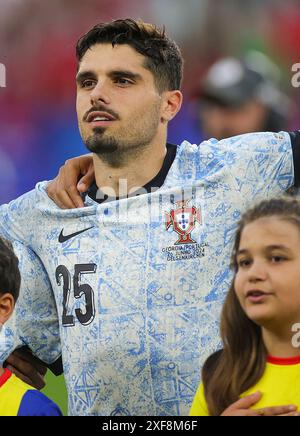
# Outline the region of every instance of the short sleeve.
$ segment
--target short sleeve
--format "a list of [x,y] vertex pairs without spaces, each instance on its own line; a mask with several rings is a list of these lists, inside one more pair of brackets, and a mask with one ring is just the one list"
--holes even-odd
[[18,413],[18,416],[62,416],[62,413],[57,405],[54,403],[42,393],[36,390],[28,390],[23,397]]
[[266,198],[278,195],[286,191],[293,186],[295,181],[293,151],[291,141],[291,137],[287,132],[273,133],[266,132],[264,133],[254,133],[246,134],[218,141],[213,139],[200,144],[199,148],[200,156],[200,167],[204,168],[206,177],[212,176],[216,174],[221,179],[222,175],[226,174],[230,190],[238,192],[244,197],[251,199],[258,198]]
[[37,199],[36,190],[33,190],[12,201],[8,204],[4,204],[0,206],[0,236],[12,241],[12,240],[16,240],[30,246],[30,237],[34,228],[34,225],[37,221],[37,209],[35,206],[38,200]]
[[201,383],[197,391],[192,404],[189,415],[192,416],[210,416],[207,406],[204,393],[204,387],[202,383]]
[[19,266],[22,278],[19,298],[16,304],[13,315],[10,320],[6,323],[0,335],[0,365],[17,347],[26,346],[30,348],[34,355],[44,362],[50,365],[60,357],[61,353],[61,349],[58,318],[55,299],[49,279],[41,262],[34,252],[19,242],[14,242],[14,249],[16,254],[19,259]]
[[295,179],[294,183],[295,187],[299,188],[300,186],[300,131],[294,131],[296,132],[292,132],[289,134],[291,139],[292,149],[293,153],[294,169]]

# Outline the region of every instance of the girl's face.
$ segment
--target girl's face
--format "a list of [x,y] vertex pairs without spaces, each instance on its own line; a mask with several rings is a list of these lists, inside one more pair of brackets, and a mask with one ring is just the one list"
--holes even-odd
[[260,326],[272,327],[292,328],[293,323],[300,323],[300,229],[294,224],[274,216],[259,219],[245,226],[242,232],[237,257],[238,270],[235,277],[235,290],[240,303],[247,316]]

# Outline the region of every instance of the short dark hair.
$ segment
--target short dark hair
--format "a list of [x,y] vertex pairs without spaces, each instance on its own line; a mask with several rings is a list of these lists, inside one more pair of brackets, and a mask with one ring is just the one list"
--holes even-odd
[[19,296],[20,286],[21,280],[19,268],[19,262],[13,250],[12,244],[4,239],[0,238],[0,295],[5,295],[3,294],[10,293],[14,297],[15,303]]
[[89,48],[96,44],[103,43],[111,43],[113,47],[118,44],[125,44],[130,46],[146,58],[144,67],[153,73],[156,86],[160,93],[167,90],[178,90],[181,86],[183,71],[183,59],[179,48],[176,43],[167,36],[164,28],[162,30],[151,24],[131,19],[124,19],[105,23],[101,23],[96,25],[78,40],[76,48],[76,55],[79,64]]

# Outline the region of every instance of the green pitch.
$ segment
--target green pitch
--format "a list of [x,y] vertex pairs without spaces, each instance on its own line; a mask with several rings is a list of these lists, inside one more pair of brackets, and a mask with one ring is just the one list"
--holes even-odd
[[64,416],[67,416],[67,393],[65,384],[63,376],[56,377],[50,372],[52,371],[47,371],[46,380],[46,387],[41,391],[59,406]]

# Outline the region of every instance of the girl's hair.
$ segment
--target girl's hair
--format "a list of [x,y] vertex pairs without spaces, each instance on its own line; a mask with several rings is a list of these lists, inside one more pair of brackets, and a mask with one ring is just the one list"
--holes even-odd
[[[256,384],[264,374],[267,357],[267,351],[262,340],[261,328],[247,317],[239,302],[235,292],[233,279],[222,310],[221,319],[221,336],[224,348],[207,359],[202,370],[202,377],[208,410],[212,416],[218,416],[228,407],[239,399],[240,395]],[[295,198],[286,197],[263,201],[245,213],[239,223],[234,244],[231,262],[231,266],[236,275],[238,267],[236,258],[240,243],[241,235],[245,226],[261,218],[274,216],[298,226],[300,231],[300,201]]]

